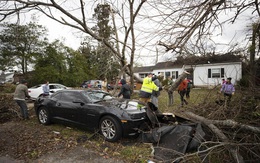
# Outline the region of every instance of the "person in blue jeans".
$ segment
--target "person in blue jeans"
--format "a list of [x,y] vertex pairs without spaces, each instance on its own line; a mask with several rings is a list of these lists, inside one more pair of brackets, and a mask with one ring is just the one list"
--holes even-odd
[[170,90],[171,87],[173,83],[172,78],[173,77],[169,76],[167,78],[167,84],[168,85],[164,86],[165,91],[166,90],[168,94],[168,106],[173,106],[174,99],[173,98],[173,92],[175,91]]
[[49,81],[46,81],[44,85],[42,87],[43,92],[43,96],[49,96],[50,90],[49,85]]
[[29,98],[30,98],[29,94],[28,93],[27,81],[26,80],[22,80],[18,86],[17,84],[17,86],[14,93],[14,99],[20,108],[21,112],[21,115],[23,119],[29,119],[28,110],[28,108],[26,102],[26,97]]
[[156,107],[158,108],[158,98],[160,95],[160,90],[162,90],[162,85],[157,76],[155,74],[152,78],[152,80],[157,87],[159,87],[159,91],[152,91],[151,100],[151,101],[155,106]]
[[220,94],[221,93],[223,92],[224,94],[225,106],[229,106],[232,96],[232,94],[233,96],[235,92],[235,88],[234,86],[231,82],[232,77],[231,79],[230,77],[228,78],[227,78],[226,82],[223,84],[220,90]]

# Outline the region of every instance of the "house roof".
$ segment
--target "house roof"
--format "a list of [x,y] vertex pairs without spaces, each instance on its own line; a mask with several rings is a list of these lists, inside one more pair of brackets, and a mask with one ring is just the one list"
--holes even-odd
[[178,57],[174,62],[172,61],[160,62],[153,66],[137,67],[134,68],[134,72],[150,72],[154,70],[166,69],[181,68],[184,66],[182,65],[200,65],[219,64],[225,64],[237,62],[241,62],[240,58],[242,58],[238,55],[235,55],[231,53],[226,53],[228,54],[219,55],[215,55],[215,54],[207,56],[201,57],[195,56],[185,57],[187,58],[182,57]]
[[154,70],[164,69],[175,68],[180,68],[184,65],[177,64],[171,61],[166,61],[168,62],[160,62],[158,63],[154,66],[150,66],[138,67],[134,67],[134,72],[152,72]]
[[180,68],[184,66],[181,64],[176,64],[176,62],[168,61],[164,62],[160,62],[156,64],[153,68],[154,69],[160,69],[175,68]]
[[134,67],[134,70],[132,71],[137,72],[152,72],[154,68],[154,66],[147,66],[143,67]]

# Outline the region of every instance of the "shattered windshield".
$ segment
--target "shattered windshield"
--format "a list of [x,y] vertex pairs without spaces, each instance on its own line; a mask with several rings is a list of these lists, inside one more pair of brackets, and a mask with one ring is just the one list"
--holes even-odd
[[87,91],[82,94],[89,99],[87,100],[91,100],[90,101],[95,103],[96,102],[102,101],[105,100],[111,100],[113,98],[109,93],[98,91],[92,91],[94,92],[90,91]]

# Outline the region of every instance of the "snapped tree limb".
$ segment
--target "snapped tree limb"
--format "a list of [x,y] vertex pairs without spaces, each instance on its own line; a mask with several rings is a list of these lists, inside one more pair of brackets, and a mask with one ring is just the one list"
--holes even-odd
[[[205,118],[195,114],[191,112],[184,112],[184,115],[191,119],[195,121],[198,121],[209,127],[212,131],[213,132],[224,142],[229,142],[229,140],[227,136],[216,126],[215,126],[214,122],[220,124],[219,121],[209,120]],[[233,144],[232,146],[228,144],[229,145],[226,145],[227,148],[231,153],[234,159],[237,163],[244,163],[243,157],[239,154],[238,150]],[[226,121],[229,123],[220,123],[224,125],[227,124],[227,126],[230,126],[230,121]]]

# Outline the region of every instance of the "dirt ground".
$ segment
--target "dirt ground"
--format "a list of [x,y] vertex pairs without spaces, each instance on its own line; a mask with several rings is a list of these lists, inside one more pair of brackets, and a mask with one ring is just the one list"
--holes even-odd
[[10,119],[6,122],[0,124],[0,162],[7,163],[17,163],[30,162],[45,163],[49,162],[56,163],[66,163],[75,162],[79,163],[83,162],[112,163],[122,163],[125,161],[109,157],[100,153],[100,152],[85,147],[84,143],[79,143],[77,135],[72,137],[65,137],[60,134],[49,127],[43,126],[39,124],[33,111],[33,104],[28,102],[30,116],[30,120],[22,120],[17,117]]

